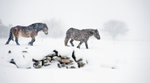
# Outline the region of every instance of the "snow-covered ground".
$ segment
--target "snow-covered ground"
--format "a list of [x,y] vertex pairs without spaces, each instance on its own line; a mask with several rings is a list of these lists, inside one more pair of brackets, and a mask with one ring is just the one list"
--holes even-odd
[[[62,38],[53,39],[51,38],[41,38],[37,37],[34,46],[29,46],[28,43],[31,39],[21,38],[19,39],[20,45],[21,46],[17,46],[14,41],[13,43],[12,40],[9,45],[5,45],[5,43],[7,39],[0,39],[0,82],[3,83],[93,83],[145,83],[149,83],[150,81],[148,77],[150,76],[149,70],[150,68],[150,64],[149,66],[150,60],[149,52],[150,46],[150,42],[148,41],[122,41],[99,40],[92,38],[89,41],[89,49],[86,49],[84,43],[81,47],[81,49],[78,49],[75,47],[65,47],[64,44],[64,39]],[[59,54],[71,57],[72,51],[75,50],[75,54],[77,58],[82,58],[86,61],[87,59],[88,63],[85,67],[77,69],[60,69],[56,67],[58,66],[52,65],[38,69],[34,69],[32,66],[32,58],[39,59],[40,59],[46,55],[52,53],[54,49],[58,50]],[[18,68],[14,65],[8,62],[12,59],[14,59],[16,63],[20,68]],[[77,47],[78,42],[75,41],[74,43]],[[8,52],[10,49],[11,53],[9,54]],[[27,53],[21,52],[23,51],[27,51]],[[27,69],[27,67],[31,67],[31,69]]]

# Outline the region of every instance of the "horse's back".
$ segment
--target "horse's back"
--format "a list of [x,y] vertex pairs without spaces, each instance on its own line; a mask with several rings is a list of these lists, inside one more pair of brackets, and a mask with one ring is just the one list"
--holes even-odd
[[34,23],[30,25],[27,27],[31,27],[35,28],[45,25],[44,23]]
[[81,31],[79,29],[71,28],[69,28],[66,33],[79,33]]
[[82,35],[81,37],[82,33],[81,30],[73,28],[69,28],[71,29],[68,29],[66,33],[66,37],[68,37],[72,39],[80,41],[82,39]]

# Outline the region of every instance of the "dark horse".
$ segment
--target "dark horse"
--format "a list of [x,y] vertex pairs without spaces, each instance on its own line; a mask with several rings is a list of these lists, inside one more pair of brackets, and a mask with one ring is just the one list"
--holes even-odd
[[97,37],[95,38],[100,39],[100,37],[99,33],[97,29],[84,29],[80,30],[73,28],[71,28],[67,30],[65,39],[64,44],[65,42],[65,46],[69,46],[67,44],[69,40],[70,39],[71,39],[70,42],[72,46],[74,46],[73,42],[74,40],[79,41],[80,41],[79,46],[78,44],[77,48],[80,48],[80,45],[84,42],[87,49],[88,49],[88,45],[87,42],[89,38],[89,37],[94,35],[94,37]]
[[15,36],[15,41],[17,45],[21,45],[18,43],[19,34],[20,35],[24,37],[31,37],[32,39],[29,43],[29,45],[33,45],[33,42],[35,42],[35,36],[37,36],[38,32],[42,30],[47,36],[48,32],[48,28],[46,24],[42,23],[36,23],[32,24],[28,26],[18,26],[20,25],[11,28],[10,31],[8,41],[7,40],[6,45],[9,44],[10,41],[13,40],[13,36]]

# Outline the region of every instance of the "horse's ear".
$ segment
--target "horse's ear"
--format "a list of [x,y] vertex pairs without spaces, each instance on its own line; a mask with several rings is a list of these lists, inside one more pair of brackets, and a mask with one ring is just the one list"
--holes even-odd
[[95,28],[95,32],[98,32],[97,28],[96,30]]
[[93,34],[93,31],[90,31],[90,34]]
[[43,25],[47,27],[46,23],[42,23],[45,24]]

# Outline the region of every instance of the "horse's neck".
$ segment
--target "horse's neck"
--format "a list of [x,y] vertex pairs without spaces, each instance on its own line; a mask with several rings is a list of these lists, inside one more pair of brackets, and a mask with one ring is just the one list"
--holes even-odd
[[41,28],[36,24],[33,24],[29,26],[28,27],[33,29],[39,32],[40,31],[43,29]]
[[93,36],[94,34],[92,30],[89,30],[89,36]]
[[34,29],[38,32],[42,30],[41,28],[35,27],[36,28],[32,28]]
[[37,29],[38,32],[42,30],[43,29]]

